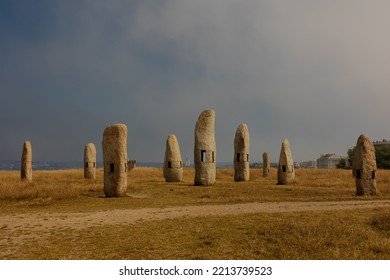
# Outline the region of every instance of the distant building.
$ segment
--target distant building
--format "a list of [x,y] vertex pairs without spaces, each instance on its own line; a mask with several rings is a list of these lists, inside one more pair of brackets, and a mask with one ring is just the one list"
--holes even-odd
[[252,162],[254,163],[250,163],[250,168],[262,168],[263,167],[263,163],[257,162]]
[[128,160],[128,171],[130,171],[136,167],[136,160]]
[[317,161],[315,160],[310,160],[312,161],[308,161],[302,162],[300,163],[300,167],[305,168],[310,168],[314,169],[317,168]]
[[189,154],[186,154],[185,156],[184,167],[190,167],[191,165],[191,163],[190,158],[191,158]]
[[324,155],[320,155],[322,156],[318,159],[317,160],[317,168],[329,169],[333,169],[337,168],[336,166],[340,161],[342,159],[346,159],[345,157],[339,156],[335,154],[326,154]]
[[385,139],[381,140],[383,141],[374,141],[373,143],[374,147],[377,147],[390,146],[390,141],[389,141]]

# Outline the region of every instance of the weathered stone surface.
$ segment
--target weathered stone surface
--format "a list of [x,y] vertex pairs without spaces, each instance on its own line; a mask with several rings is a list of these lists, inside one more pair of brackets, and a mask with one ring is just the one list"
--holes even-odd
[[246,124],[240,124],[237,129],[235,134],[234,143],[234,181],[249,181],[250,177],[249,161],[250,139],[249,132],[248,128]]
[[205,109],[199,116],[195,128],[194,160],[195,168],[195,172],[194,185],[206,186],[215,184],[216,172],[216,148],[214,127],[215,125],[215,112],[211,109]]
[[27,141],[24,142],[23,147],[22,155],[21,160],[21,180],[31,182],[32,180],[32,147],[31,142],[27,140]]
[[356,189],[356,193],[358,196],[369,195],[375,195],[377,191],[376,176],[377,167],[376,165],[375,148],[371,140],[366,135],[362,134],[358,138],[353,157],[353,172],[355,179]]
[[263,177],[268,177],[270,172],[270,162],[269,158],[268,153],[264,152],[263,155]]
[[107,197],[115,197],[126,196],[127,186],[127,127],[123,124],[114,124],[106,127],[103,134],[102,149],[103,147],[104,176],[104,192]]
[[167,139],[166,144],[166,149],[164,159],[163,173],[165,178],[166,182],[178,182],[182,181],[183,177],[183,165],[179,145],[176,135],[170,134]]
[[285,139],[282,144],[281,149],[279,160],[278,171],[278,184],[281,185],[286,185],[292,183],[295,177],[295,172],[294,165],[292,157],[289,143],[287,139]]
[[84,153],[84,178],[89,179],[96,179],[96,148],[94,144],[93,143],[89,143],[85,146]]

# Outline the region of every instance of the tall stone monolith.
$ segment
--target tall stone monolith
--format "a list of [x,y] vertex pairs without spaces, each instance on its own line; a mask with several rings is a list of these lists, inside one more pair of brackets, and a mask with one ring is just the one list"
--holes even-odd
[[249,132],[248,128],[246,124],[240,124],[237,129],[235,134],[234,143],[234,179],[237,183],[237,181],[249,181],[250,177],[249,159],[250,141]]
[[356,189],[356,193],[358,196],[369,195],[375,195],[377,191],[376,176],[377,167],[376,164],[375,148],[372,142],[367,135],[362,134],[358,138],[353,157],[353,172],[355,179]]
[[294,165],[292,157],[289,143],[287,139],[285,139],[282,143],[280,155],[279,159],[278,172],[278,184],[281,185],[286,185],[292,183],[295,177],[295,172]]
[[32,146],[30,141],[26,140],[23,145],[23,148],[21,160],[21,180],[31,182],[32,180]]
[[211,109],[206,109],[200,114],[196,123],[195,130],[194,159],[195,169],[195,173],[194,184],[200,186],[206,186],[215,184],[216,174],[216,148],[214,127],[215,123],[215,112]]
[[263,177],[268,177],[270,172],[270,162],[269,158],[268,153],[264,152],[263,155]]
[[183,165],[179,145],[178,141],[175,135],[171,134],[167,137],[166,145],[166,149],[164,159],[163,173],[165,178],[166,182],[181,182],[183,178]]
[[84,178],[89,179],[96,179],[96,148],[94,144],[93,143],[89,143],[85,146],[84,153]]
[[103,134],[102,149],[103,147],[104,176],[104,192],[107,197],[117,197],[126,196],[127,186],[127,127],[123,124],[114,124],[106,127]]

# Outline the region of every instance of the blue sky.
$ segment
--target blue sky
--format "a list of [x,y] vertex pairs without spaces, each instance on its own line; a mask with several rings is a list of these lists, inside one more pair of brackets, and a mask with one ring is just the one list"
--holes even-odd
[[233,144],[235,132],[240,123],[247,123],[251,139],[251,161],[262,161],[262,152],[267,151],[273,161],[277,161],[283,139],[289,139],[294,161],[313,160],[326,153],[346,154],[348,148],[354,145],[359,135],[365,133],[373,140],[389,139],[390,99],[390,38],[388,34],[390,1],[337,1],[287,0],[265,1],[204,0],[106,1],[101,0],[79,1],[22,1],[0,0],[0,153],[0,159],[20,159],[24,140],[29,139],[32,143],[34,160],[82,160],[84,147],[89,142],[95,143],[100,161],[102,135],[106,125],[123,122],[128,128],[128,156],[141,162],[163,160],[166,138],[173,132],[178,138],[182,155],[193,153],[194,129],[198,115],[206,108],[213,108],[216,113],[217,161],[231,161],[233,157]]

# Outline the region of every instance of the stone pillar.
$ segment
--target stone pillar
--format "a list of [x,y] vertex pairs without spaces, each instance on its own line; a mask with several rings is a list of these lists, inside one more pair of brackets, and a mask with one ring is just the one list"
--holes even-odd
[[127,186],[127,127],[123,124],[114,124],[106,127],[103,134],[102,149],[103,147],[104,176],[104,192],[107,197],[117,197],[126,196]]
[[281,185],[286,185],[292,183],[295,177],[295,171],[292,157],[289,143],[287,139],[285,139],[282,144],[281,149],[279,160],[278,171],[278,184]]
[[357,141],[354,153],[353,160],[353,174],[355,178],[356,189],[356,193],[358,196],[371,195],[375,195],[377,191],[376,176],[377,168],[376,163],[375,148],[372,142],[367,135],[360,135]]
[[164,159],[163,173],[165,178],[166,182],[181,182],[183,178],[183,165],[179,145],[178,141],[175,135],[171,134],[167,137],[166,145],[166,149]]
[[246,124],[240,124],[237,129],[235,134],[234,143],[234,181],[249,181],[250,177],[249,159],[250,141],[249,133],[248,128]]
[[263,155],[263,177],[268,177],[270,172],[270,162],[269,158],[268,153],[264,152]]
[[32,182],[32,147],[31,142],[27,140],[27,141],[24,142],[21,160],[21,180],[25,181]]
[[84,153],[84,178],[89,179],[96,179],[96,149],[94,144],[93,143],[89,143],[85,146]]
[[214,127],[215,123],[215,112],[211,109],[206,109],[200,114],[195,127],[194,161],[195,167],[195,173],[194,184],[198,186],[206,186],[215,184],[216,172],[216,148]]

